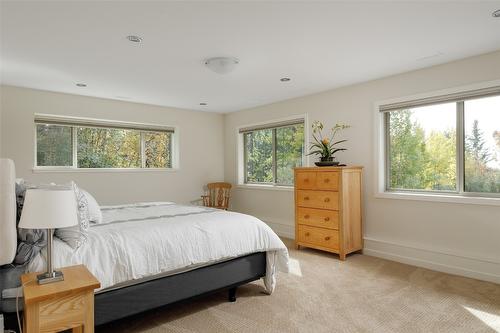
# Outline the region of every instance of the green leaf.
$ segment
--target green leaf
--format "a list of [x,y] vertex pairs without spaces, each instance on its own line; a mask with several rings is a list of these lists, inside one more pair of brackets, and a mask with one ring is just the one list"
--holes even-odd
[[343,148],[340,148],[336,149],[332,151],[332,155],[339,151],[344,151],[348,150]]
[[320,154],[320,156],[323,152],[319,150],[314,150],[316,151],[312,151],[307,154],[307,155]]
[[331,144],[331,146],[336,145],[340,143],[342,143],[347,141],[349,140],[340,140],[338,141],[337,141]]

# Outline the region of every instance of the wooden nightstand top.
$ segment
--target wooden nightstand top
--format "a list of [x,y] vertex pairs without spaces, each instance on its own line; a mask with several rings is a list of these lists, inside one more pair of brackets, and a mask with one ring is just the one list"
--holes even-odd
[[41,285],[37,284],[37,275],[41,273],[39,272],[30,273],[21,275],[21,280],[23,285],[24,299],[25,304],[37,302],[60,295],[92,289],[93,290],[100,287],[100,283],[88,270],[84,265],[77,265],[62,268],[60,269],[64,275],[64,281],[62,281]]

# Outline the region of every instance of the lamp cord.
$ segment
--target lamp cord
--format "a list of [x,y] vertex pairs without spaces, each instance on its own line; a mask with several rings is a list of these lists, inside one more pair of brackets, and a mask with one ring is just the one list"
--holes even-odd
[[16,295],[16,310],[17,320],[19,331],[19,333],[21,333],[23,332],[23,328],[21,324],[20,316],[19,311],[19,301],[20,293],[26,285],[36,280],[34,279],[29,281],[28,281],[20,286]]

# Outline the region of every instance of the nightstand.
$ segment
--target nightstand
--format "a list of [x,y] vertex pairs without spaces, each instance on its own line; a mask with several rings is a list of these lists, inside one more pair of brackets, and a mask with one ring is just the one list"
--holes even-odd
[[94,290],[100,287],[100,282],[82,264],[77,266],[65,267],[60,269],[64,275],[64,281],[57,282],[41,285],[37,284],[37,273],[22,274],[21,279],[23,285],[24,301],[24,333],[41,333],[58,332],[71,329],[75,332],[94,332]]

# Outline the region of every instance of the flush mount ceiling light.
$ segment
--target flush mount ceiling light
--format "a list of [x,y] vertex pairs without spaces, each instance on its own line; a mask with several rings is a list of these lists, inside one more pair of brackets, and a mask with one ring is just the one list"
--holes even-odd
[[495,11],[492,13],[492,16],[498,18],[500,17],[500,9]]
[[83,83],[76,83],[76,86],[79,87],[87,87],[87,84]]
[[279,80],[282,82],[287,82],[291,80],[291,79],[287,77],[284,77]]
[[232,72],[237,64],[239,63],[239,59],[232,57],[213,57],[215,58],[210,58],[206,60],[205,60],[204,64],[211,70],[216,73],[221,74],[226,74]]
[[137,43],[141,43],[143,39],[141,39],[143,38],[138,36],[132,35],[130,35],[126,37],[128,41],[129,40],[131,42]]

